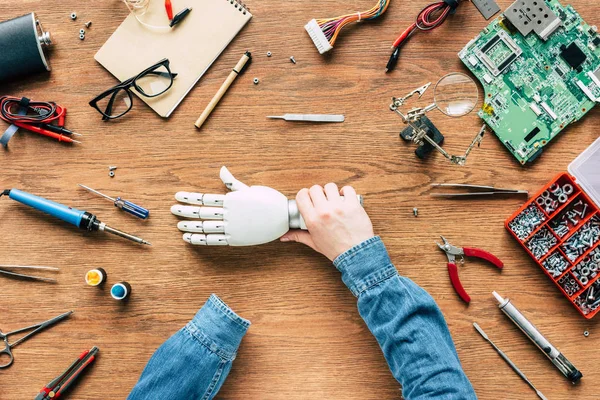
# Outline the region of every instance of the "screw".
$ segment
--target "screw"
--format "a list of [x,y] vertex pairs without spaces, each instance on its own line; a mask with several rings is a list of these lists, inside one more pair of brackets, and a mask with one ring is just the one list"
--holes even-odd
[[89,29],[92,24],[92,21],[89,21],[84,24],[85,26],[85,27]]
[[267,57],[271,57],[272,55],[271,51],[269,51],[266,53]]
[[291,55],[290,60],[293,64],[296,64],[296,61],[293,55],[292,57]]
[[72,12],[70,15],[70,17],[72,20],[76,20],[77,19],[77,15],[76,12]]
[[117,166],[109,166],[109,171],[113,171],[117,169]]
[[413,208],[413,213],[414,217],[418,217],[418,208],[414,207],[416,208]]
[[253,82],[256,86],[260,81],[258,80],[260,79],[256,77],[253,79]]

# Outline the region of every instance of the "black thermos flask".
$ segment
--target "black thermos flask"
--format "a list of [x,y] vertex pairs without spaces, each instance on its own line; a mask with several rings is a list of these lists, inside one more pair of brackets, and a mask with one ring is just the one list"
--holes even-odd
[[44,49],[51,45],[50,33],[44,31],[39,21],[33,12],[7,21],[0,22],[0,82],[7,82],[12,80],[44,71],[50,71],[50,67],[44,53]]

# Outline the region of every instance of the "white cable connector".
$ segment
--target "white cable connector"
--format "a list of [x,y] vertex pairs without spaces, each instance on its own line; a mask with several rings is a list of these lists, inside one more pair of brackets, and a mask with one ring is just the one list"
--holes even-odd
[[332,49],[334,47],[330,43],[326,37],[318,24],[315,19],[313,19],[306,24],[304,28],[308,33],[320,54],[323,54]]

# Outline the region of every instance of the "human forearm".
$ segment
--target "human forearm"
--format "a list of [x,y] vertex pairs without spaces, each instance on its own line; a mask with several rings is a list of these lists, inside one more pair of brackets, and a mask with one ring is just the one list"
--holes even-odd
[[237,315],[215,295],[211,296],[191,321],[159,347],[149,361],[136,385],[127,400],[155,399],[212,399],[217,393],[228,374],[240,343],[250,323]]
[[341,272],[343,281],[358,299],[359,312],[378,342],[382,350],[394,377],[402,384],[404,398],[408,400],[437,399],[476,399],[474,391],[463,371],[442,313],[430,295],[407,278],[400,277],[391,262],[384,245],[378,237],[373,237],[347,251],[335,259],[334,263]]

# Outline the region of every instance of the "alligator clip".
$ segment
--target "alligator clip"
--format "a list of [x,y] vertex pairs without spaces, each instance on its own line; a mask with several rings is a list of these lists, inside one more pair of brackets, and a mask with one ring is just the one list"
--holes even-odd
[[463,247],[465,248],[460,248],[452,245],[442,236],[440,236],[444,243],[445,244],[436,243],[440,249],[446,253],[448,260],[447,266],[451,282],[455,290],[464,302],[470,303],[470,297],[463,287],[458,275],[458,269],[456,263],[456,256],[460,257],[459,263],[464,263],[464,257],[476,257],[488,261],[501,270],[504,265],[502,261],[492,254],[480,249]]

